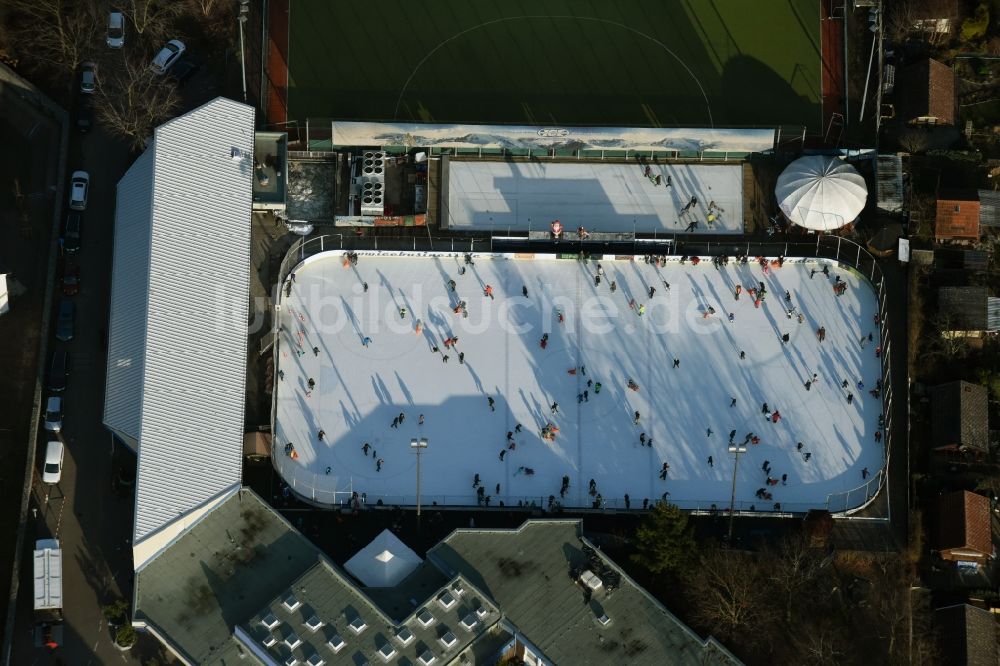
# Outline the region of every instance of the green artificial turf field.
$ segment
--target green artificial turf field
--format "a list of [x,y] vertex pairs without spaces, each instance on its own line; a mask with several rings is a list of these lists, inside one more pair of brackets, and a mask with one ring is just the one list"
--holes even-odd
[[573,125],[724,127],[802,125],[820,131],[820,0],[308,0],[290,0],[288,118],[302,121],[306,118]]

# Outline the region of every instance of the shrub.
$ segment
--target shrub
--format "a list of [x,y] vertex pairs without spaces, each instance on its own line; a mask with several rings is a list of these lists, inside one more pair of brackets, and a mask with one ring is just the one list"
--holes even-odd
[[962,23],[961,30],[961,39],[965,42],[971,42],[979,39],[985,36],[989,25],[990,20],[989,7],[987,3],[982,3],[977,6],[973,17],[967,19]]

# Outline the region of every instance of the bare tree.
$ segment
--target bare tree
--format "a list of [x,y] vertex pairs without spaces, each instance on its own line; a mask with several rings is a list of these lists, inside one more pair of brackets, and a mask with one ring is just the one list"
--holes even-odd
[[[190,7],[193,12],[200,13],[203,17],[208,18],[214,15],[215,11],[224,3],[219,0],[187,0],[186,4]],[[236,4],[235,0],[228,0],[229,4]]]
[[884,36],[892,42],[903,42],[910,34],[916,30],[917,20],[916,0],[897,0],[888,7],[883,19]]
[[182,13],[184,8],[181,3],[168,0],[125,0],[123,8],[124,12],[130,19],[137,34],[142,35],[148,40],[154,41],[166,35],[171,26],[173,19]]
[[766,580],[761,574],[759,562],[752,556],[732,551],[712,549],[703,556],[701,564],[692,571],[689,581],[697,619],[725,638],[739,637],[747,647],[763,639],[768,633],[760,628],[769,619],[770,613],[766,600]]
[[765,564],[766,575],[773,592],[780,595],[780,600],[784,608],[784,619],[786,623],[792,623],[796,603],[800,600],[806,590],[815,586],[824,564],[824,560],[819,552],[811,548],[805,535],[791,535],[779,543],[776,550],[770,553],[769,562]]
[[900,146],[910,153],[920,153],[926,151],[930,145],[930,138],[927,130],[918,127],[906,126],[899,132],[898,139]]
[[8,25],[11,39],[18,51],[18,56],[30,65],[46,69],[71,80],[80,65],[97,50],[99,28],[104,24],[98,16],[96,7],[91,1],[61,0],[8,0]]
[[99,103],[98,112],[100,120],[113,132],[128,139],[134,149],[139,149],[157,126],[169,119],[180,105],[180,96],[171,78],[155,76],[149,69],[145,60],[134,58],[124,58],[120,66],[101,79],[98,88]]

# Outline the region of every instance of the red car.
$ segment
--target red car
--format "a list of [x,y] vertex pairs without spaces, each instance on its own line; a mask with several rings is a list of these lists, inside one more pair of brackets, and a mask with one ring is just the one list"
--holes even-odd
[[62,281],[63,294],[67,296],[72,296],[77,294],[79,290],[80,280],[79,266],[73,262],[67,261],[64,266]]

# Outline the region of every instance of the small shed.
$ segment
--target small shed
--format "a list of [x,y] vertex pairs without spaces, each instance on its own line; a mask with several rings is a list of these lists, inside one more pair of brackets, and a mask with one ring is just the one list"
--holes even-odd
[[927,59],[904,68],[896,78],[895,90],[897,99],[896,110],[902,121],[910,124],[929,125],[954,125],[956,116],[955,74],[951,67],[932,59]]
[[963,603],[935,609],[934,620],[940,644],[940,665],[945,666],[996,666],[998,658],[997,630],[995,618],[989,611]]
[[979,189],[978,194],[980,205],[980,229],[986,228],[993,229],[1000,228],[1000,192],[993,190]]
[[946,337],[980,337],[992,330],[989,318],[989,304],[990,298],[986,287],[978,286],[951,286],[938,288],[938,313],[945,321],[946,329],[941,333]]
[[936,209],[935,238],[936,242],[949,241],[978,241],[980,236],[980,206],[979,195],[977,190],[942,190],[938,195]]
[[972,562],[982,565],[992,556],[993,550],[991,531],[990,502],[989,498],[967,491],[962,490],[943,494],[938,499],[938,524],[936,549],[942,559],[955,562]]
[[901,213],[903,208],[904,187],[903,183],[902,160],[900,156],[894,155],[879,154],[876,159],[877,195],[877,209],[890,213]]
[[963,381],[957,381],[936,386],[931,389],[932,427],[931,431],[932,447],[936,453],[967,453],[973,456],[985,455],[988,451],[989,443],[989,424],[987,390],[982,386]]

